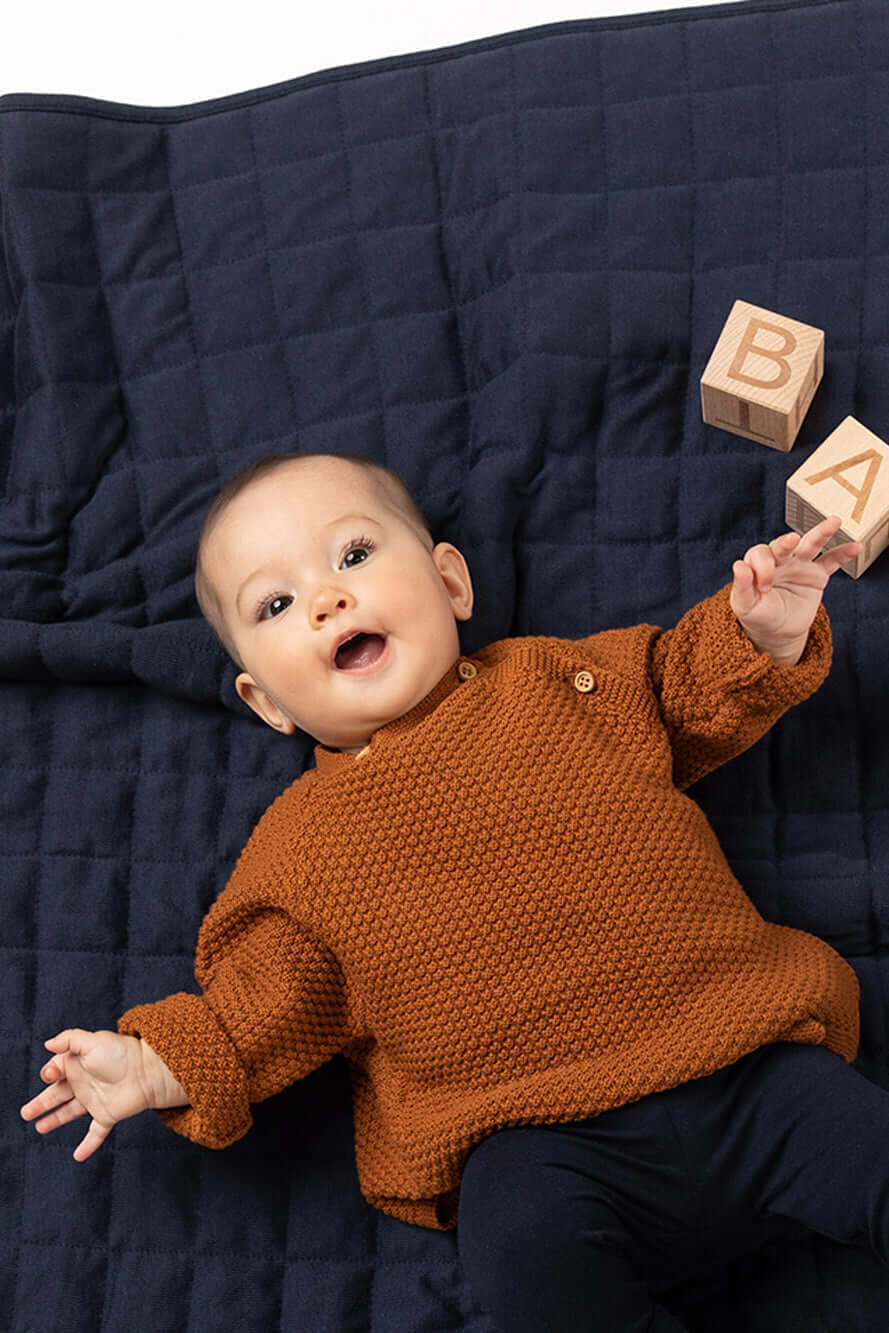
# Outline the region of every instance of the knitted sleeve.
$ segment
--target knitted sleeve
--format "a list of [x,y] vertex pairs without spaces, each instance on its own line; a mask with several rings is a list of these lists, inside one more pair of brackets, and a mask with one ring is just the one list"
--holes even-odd
[[117,1022],[118,1032],[143,1037],[169,1068],[189,1096],[190,1105],[156,1112],[166,1124],[186,1137],[212,1148],[223,1148],[244,1135],[252,1123],[249,1104],[268,1098],[321,1065],[348,1045],[351,1028],[347,991],[337,959],[323,944],[300,929],[281,900],[282,895],[269,876],[263,889],[250,884],[250,859],[243,854],[231,878],[205,918],[198,939],[194,974],[203,993],[180,993],[129,1009]]
[[759,652],[745,634],[730,606],[731,582],[710,597],[693,606],[671,630],[656,630],[649,644],[649,673],[674,754],[674,784],[682,790],[755,743],[788,709],[813,694],[827,676],[832,658],[832,638],[828,616],[822,602],[814,619],[803,654],[794,666],[776,664],[770,654]]

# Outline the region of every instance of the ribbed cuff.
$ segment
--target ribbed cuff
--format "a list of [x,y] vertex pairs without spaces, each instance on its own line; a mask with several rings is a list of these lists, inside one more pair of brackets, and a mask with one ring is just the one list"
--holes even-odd
[[792,665],[776,663],[771,654],[759,651],[745,633],[730,605],[731,582],[711,598],[714,614],[721,623],[714,637],[718,639],[719,651],[723,654],[722,673],[728,678],[728,689],[744,689],[761,682],[771,696],[789,707],[809,697],[821,685],[828,674],[832,659],[832,636],[829,619],[822,602],[813,620],[803,652],[798,662]]
[[203,997],[181,991],[160,1001],[130,1008],[117,1020],[118,1033],[142,1038],[168,1067],[189,1097],[190,1105],[156,1110],[163,1122],[187,1138],[212,1148],[223,1148],[242,1137],[252,1125],[246,1076],[234,1046]]

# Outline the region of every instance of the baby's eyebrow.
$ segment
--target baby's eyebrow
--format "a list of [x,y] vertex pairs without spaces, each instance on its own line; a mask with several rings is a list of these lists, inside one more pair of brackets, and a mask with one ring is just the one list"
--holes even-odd
[[[323,527],[323,532],[348,520],[357,519],[379,525],[379,521],[371,516],[360,513],[348,513],[334,519]],[[236,597],[235,605],[239,615],[243,615],[240,604],[241,595],[248,584],[269,566],[263,565],[256,569],[243,580],[239,587]]]

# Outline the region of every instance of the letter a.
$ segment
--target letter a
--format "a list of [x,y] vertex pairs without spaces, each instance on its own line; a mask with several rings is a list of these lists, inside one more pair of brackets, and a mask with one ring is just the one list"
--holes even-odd
[[[861,522],[881,465],[881,457],[875,449],[870,449],[855,456],[841,461],[820,472],[802,478],[810,484],[816,484],[831,477],[856,498],[856,504],[850,517],[856,522]],[[857,490],[841,473],[865,462],[869,464],[862,488]]]
[[[788,383],[792,374],[791,366],[785,358],[796,350],[797,340],[786,328],[752,317],[749,322],[739,345],[734,359],[727,373],[728,378],[740,381],[758,388],[773,390],[779,389]],[[777,377],[770,380],[753,377],[743,372],[743,366],[749,354],[753,354],[775,361],[779,368]],[[784,346],[778,351],[768,348],[759,347],[755,345],[756,334],[761,330],[772,332],[784,340]]]

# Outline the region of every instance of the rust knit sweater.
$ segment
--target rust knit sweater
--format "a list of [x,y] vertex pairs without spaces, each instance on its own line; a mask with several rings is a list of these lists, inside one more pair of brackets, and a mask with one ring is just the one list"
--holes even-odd
[[702,809],[682,790],[756,741],[791,706],[813,693],[828,672],[832,648],[828,617],[820,606],[799,664],[780,667],[750,644],[730,609],[728,584],[666,631],[644,624],[575,640],[538,636],[504,639],[457,661],[413,710],[378,730],[360,756],[316,746],[316,764],[280,795],[263,815],[199,932],[195,972],[203,994],[182,993],[131,1009],[118,1020],[118,1031],[143,1036],[187,1090],[190,1106],[157,1112],[176,1131],[209,1147],[225,1147],[251,1127],[250,1103],[269,1097],[342,1052],[352,1073],[356,1162],[361,1188],[369,1203],[402,1220],[445,1231],[456,1225],[460,1170],[471,1147],[498,1127],[579,1119],[712,1072],[766,1043],[782,1040],[825,1045],[852,1063],[858,1046],[858,982],[850,965],[824,941],[804,931],[765,922],[734,877]]

